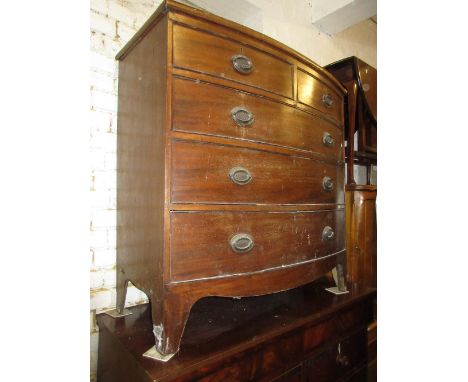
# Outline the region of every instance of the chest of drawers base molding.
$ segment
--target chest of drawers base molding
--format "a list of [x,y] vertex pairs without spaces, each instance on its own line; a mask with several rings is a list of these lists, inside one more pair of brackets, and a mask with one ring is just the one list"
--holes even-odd
[[[169,355],[177,352],[191,306],[205,296],[252,296],[279,292],[311,282],[336,266],[342,271],[345,265],[344,213],[343,87],[320,67],[281,44],[241,26],[172,1],[166,0],[119,55],[118,137],[117,148],[117,311],[124,308],[128,281],[145,292],[150,300],[156,347],[161,354]],[[190,82],[176,74],[181,70],[190,70]],[[206,56],[207,48],[215,53]]]

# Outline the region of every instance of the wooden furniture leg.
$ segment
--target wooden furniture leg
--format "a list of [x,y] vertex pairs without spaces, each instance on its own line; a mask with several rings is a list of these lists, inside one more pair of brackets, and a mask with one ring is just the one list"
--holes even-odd
[[123,313],[125,306],[125,302],[127,291],[128,285],[128,281],[122,273],[123,272],[117,272],[116,281],[116,309],[119,314],[123,314]]
[[164,301],[152,301],[151,304],[152,311],[153,331],[155,338],[155,345],[157,352],[163,356],[162,360],[166,360],[179,351],[180,343],[183,333],[191,308],[195,301],[188,296],[173,293],[169,293],[164,296]]

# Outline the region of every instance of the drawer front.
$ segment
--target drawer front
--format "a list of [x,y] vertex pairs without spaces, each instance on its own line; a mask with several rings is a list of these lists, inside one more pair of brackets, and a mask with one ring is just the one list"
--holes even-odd
[[315,78],[311,75],[301,70],[298,70],[298,102],[316,109],[326,114],[339,122],[343,122],[343,109],[344,105],[343,98],[320,81]]
[[175,67],[183,68],[231,80],[263,89],[293,99],[293,65],[264,52],[231,40],[223,38],[198,30],[174,24],[173,29],[173,63]]
[[[344,210],[332,211],[281,213],[265,212],[171,212],[171,281],[177,281],[253,272],[293,264],[326,256],[344,249]],[[331,229],[333,234],[323,234]]]
[[338,166],[303,158],[249,149],[232,147],[213,144],[173,140],[172,145],[172,176],[171,199],[173,203],[212,203],[235,204],[245,203],[258,204],[311,204],[322,203],[343,204],[343,192],[344,166]]
[[336,381],[340,378],[345,377],[349,373],[353,373],[352,370],[360,365],[365,364],[366,360],[366,348],[367,344],[366,335],[366,330],[362,329],[349,337],[330,347],[324,352],[310,360],[306,361],[305,369],[306,381],[315,382],[332,382]]
[[247,140],[277,145],[314,152],[324,160],[337,162],[342,160],[342,130],[324,120],[292,107],[232,89],[211,84],[176,78],[173,84],[173,130]]

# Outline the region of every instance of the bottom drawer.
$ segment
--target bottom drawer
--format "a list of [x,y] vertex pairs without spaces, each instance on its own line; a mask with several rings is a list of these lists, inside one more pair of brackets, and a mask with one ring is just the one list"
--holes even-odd
[[305,362],[305,369],[306,381],[315,382],[330,382],[338,380],[366,361],[367,349],[367,336],[366,329],[364,328],[334,345],[312,359]]
[[[171,280],[176,281],[197,279],[260,271],[269,268],[276,268],[306,261],[312,261],[340,251],[344,249],[344,210],[334,210],[330,211],[298,212],[171,212]],[[329,238],[324,234],[331,231]]]

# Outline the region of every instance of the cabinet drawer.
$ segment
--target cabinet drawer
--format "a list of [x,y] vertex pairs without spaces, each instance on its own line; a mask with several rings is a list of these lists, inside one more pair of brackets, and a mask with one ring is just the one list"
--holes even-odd
[[[320,258],[344,250],[344,210],[292,213],[280,212],[171,212],[171,281],[187,280],[259,271],[270,268],[274,268]],[[325,237],[324,231],[329,232],[326,226],[333,230],[333,235]]]
[[298,102],[316,109],[326,114],[339,122],[343,122],[343,98],[320,81],[314,77],[312,75],[301,70],[298,70]]
[[316,161],[310,159],[250,149],[232,147],[213,144],[174,140],[172,144],[172,176],[171,199],[173,203],[207,203],[240,204],[244,203],[259,204],[311,204],[322,203],[343,204],[343,190],[344,166],[338,166]]
[[[293,66],[267,53],[232,40],[216,36],[212,34],[180,25],[173,24],[173,67],[183,68],[235,81],[263,89],[293,99]],[[235,63],[239,69],[235,69]]]
[[247,140],[305,150],[316,153],[320,159],[337,162],[342,160],[342,130],[322,119],[292,107],[232,89],[197,81],[175,78],[173,85],[173,130]]
[[365,327],[349,337],[330,347],[324,352],[310,360],[306,361],[306,381],[315,382],[333,382],[345,376],[355,368],[366,362],[366,349],[367,343]]

